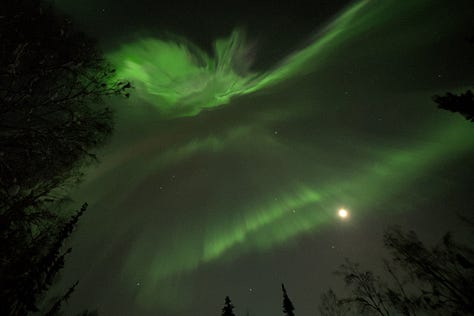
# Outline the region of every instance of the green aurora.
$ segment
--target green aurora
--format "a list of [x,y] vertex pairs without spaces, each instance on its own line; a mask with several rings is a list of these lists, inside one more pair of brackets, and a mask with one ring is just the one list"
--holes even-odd
[[[125,254],[116,265],[121,284],[129,284],[141,279],[140,290],[133,293],[133,300],[139,309],[151,311],[158,306],[169,313],[183,310],[193,303],[193,291],[184,280],[191,277],[193,273],[214,265],[226,266],[235,259],[253,253],[264,253],[292,243],[302,236],[316,234],[338,221],[334,209],[345,206],[359,218],[368,217],[374,211],[373,205],[387,203],[443,164],[448,164],[455,157],[471,155],[474,143],[472,126],[455,118],[429,119],[417,122],[408,119],[410,127],[400,130],[414,140],[401,139],[402,145],[394,145],[397,141],[374,138],[355,144],[361,134],[350,136],[344,149],[336,143],[329,147],[335,158],[329,163],[314,162],[329,149],[309,138],[296,147],[279,134],[277,127],[293,122],[304,122],[306,116],[319,116],[325,108],[318,105],[291,106],[275,107],[238,108],[254,97],[263,101],[278,89],[287,89],[291,82],[326,72],[325,65],[337,63],[333,58],[375,29],[384,29],[397,24],[397,18],[416,19],[416,14],[430,5],[431,1],[379,1],[361,0],[353,3],[319,32],[315,33],[308,44],[292,53],[269,71],[253,71],[253,47],[242,29],[237,29],[227,38],[214,41],[214,57],[185,39],[166,40],[153,37],[144,37],[122,45],[107,55],[117,67],[117,75],[132,81],[135,90],[131,97],[133,106],[122,110],[120,122],[129,121],[131,127],[157,123],[160,127],[143,127],[143,136],[129,136],[133,141],[112,144],[111,150],[106,148],[102,164],[88,174],[85,184],[78,190],[77,197],[85,196],[93,208],[107,205],[106,210],[125,209],[115,215],[129,218],[124,222],[108,222],[105,227],[90,233],[90,240],[100,239],[104,231],[109,230],[108,243],[98,257],[107,262],[116,248],[124,247],[121,240],[128,240]],[[417,37],[426,30],[424,26],[419,33],[409,34],[401,42],[406,46],[425,45]],[[417,93],[416,101],[430,94],[436,89],[430,88]],[[187,169],[186,181],[180,182],[179,169]],[[324,177],[342,165],[344,169],[335,176]],[[108,218],[105,211],[103,215],[96,215],[94,220],[104,222]],[[228,125],[217,125],[219,112]],[[233,168],[249,174],[234,175],[228,170]],[[333,133],[342,138],[346,134],[334,127]],[[386,212],[402,212],[398,207],[387,207]],[[194,215],[186,215],[185,208],[192,208]],[[177,193],[166,193],[173,185]],[[214,185],[210,179],[224,179]],[[139,232],[131,231],[131,227],[140,227]],[[349,157],[339,158],[346,150]],[[121,135],[128,135],[127,125]],[[128,215],[132,210],[141,216]],[[141,203],[142,195],[149,201]],[[340,121],[331,117],[332,123]]]
[[[206,229],[202,230],[200,225],[182,232],[178,231],[174,233],[179,243],[167,243],[156,250],[156,255],[148,260],[146,271],[149,271],[145,278],[148,282],[138,299],[140,304],[148,305],[158,299],[163,306],[173,302],[179,297],[168,297],[168,290],[161,291],[164,281],[171,280],[178,275],[190,272],[205,264],[221,259],[230,258],[252,251],[263,251],[281,245],[303,234],[317,231],[325,225],[333,223],[336,218],[333,205],[338,200],[348,201],[356,195],[357,200],[351,203],[351,208],[357,209],[358,216],[369,215],[370,206],[376,201],[383,201],[411,183],[414,179],[430,172],[432,168],[446,161],[453,155],[462,155],[471,151],[474,141],[471,136],[472,126],[454,124],[439,128],[435,135],[430,135],[436,142],[403,150],[388,150],[382,156],[362,167],[359,175],[320,187],[312,187],[307,184],[295,183],[291,185],[276,199],[265,201],[248,209],[239,209],[236,213],[240,215],[231,222],[226,221],[227,214],[223,217],[216,215],[206,225]],[[200,143],[188,144],[177,150],[171,150],[179,162],[185,154],[190,160],[197,150],[218,152],[236,139],[231,137],[225,137],[219,140],[207,138]],[[156,245],[155,241],[150,243],[149,236],[144,235],[142,240],[137,240],[123,271],[126,274],[143,264],[142,257],[149,257]],[[167,158],[172,153],[164,153],[150,168],[156,171],[168,165]],[[160,293],[157,299],[156,293]]]
[[[203,109],[216,107],[229,103],[232,97],[240,96],[255,92],[302,73],[308,63],[316,60],[323,62],[329,51],[349,37],[363,31],[368,22],[357,14],[370,2],[365,0],[354,4],[319,33],[311,44],[291,55],[273,70],[262,73],[249,72],[253,61],[250,57],[252,48],[246,41],[245,33],[241,30],[235,30],[228,38],[216,40],[214,44],[215,56],[211,57],[199,48],[184,40],[174,42],[151,38],[141,39],[132,43],[125,44],[119,49],[109,54],[109,59],[117,68],[119,77],[128,78],[134,85],[138,96],[158,107],[165,116],[193,116],[199,114]],[[314,63],[310,69],[314,70]]]

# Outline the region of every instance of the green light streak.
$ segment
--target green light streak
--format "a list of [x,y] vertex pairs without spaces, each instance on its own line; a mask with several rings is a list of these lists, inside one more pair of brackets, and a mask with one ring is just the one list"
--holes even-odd
[[[189,215],[197,218],[170,221],[170,229],[154,222],[160,213],[169,214],[165,200],[155,215],[147,210],[141,216],[150,216],[149,227],[144,227],[135,239],[122,270],[123,280],[134,280],[138,276],[143,281],[136,299],[141,306],[160,305],[172,309],[188,300],[186,289],[181,288],[180,278],[207,266],[227,262],[242,254],[265,251],[288,243],[307,233],[314,233],[337,220],[335,206],[344,203],[356,217],[370,216],[373,205],[386,201],[429,173],[442,163],[447,162],[454,156],[460,156],[473,148],[472,127],[457,121],[451,124],[430,127],[428,133],[421,135],[425,142],[396,150],[376,147],[374,158],[349,177],[328,182],[318,179],[284,184],[285,189],[272,196],[264,193],[258,200],[240,202],[238,208],[232,210],[211,208],[208,215]],[[118,76],[133,80],[136,91],[132,96],[145,100],[156,107],[164,118],[198,115],[203,109],[216,107],[229,103],[233,98],[271,87],[285,80],[314,70],[325,63],[337,49],[371,28],[378,27],[389,19],[396,20],[426,1],[401,2],[364,0],[353,4],[316,36],[312,43],[290,55],[271,71],[258,73],[248,71],[252,61],[246,58],[249,49],[242,31],[236,30],[226,39],[218,39],[214,45],[215,55],[211,56],[184,40],[166,41],[154,38],[144,38],[128,44],[109,54],[111,61],[117,65]],[[141,148],[126,148],[118,154],[117,162],[109,161],[109,168],[92,174],[90,178],[100,180],[104,173],[114,173],[128,163],[134,164],[126,185],[128,193],[114,194],[113,201],[106,201],[111,210],[120,206],[121,202],[137,199],[134,195],[152,174],[169,171],[207,154],[227,153],[248,148],[250,138],[261,147],[284,153],[284,145],[257,128],[245,126],[240,128],[216,129],[221,134],[204,134],[203,138],[189,131],[182,138],[174,139],[162,131],[140,143]],[[160,143],[160,137],[172,139]],[[165,231],[156,233],[157,226]],[[417,43],[420,39],[414,37],[413,42]],[[284,121],[284,117],[274,121]]]
[[[203,265],[222,260],[228,260],[244,253],[269,249],[278,246],[306,233],[313,233],[325,225],[338,220],[334,206],[346,201],[356,201],[349,206],[354,216],[361,217],[369,214],[374,202],[382,202],[409,185],[416,179],[421,177],[442,162],[447,161],[454,155],[461,155],[470,150],[474,145],[472,137],[473,128],[468,124],[455,123],[444,127],[433,127],[437,132],[427,139],[432,141],[402,150],[384,150],[381,156],[361,169],[358,176],[317,187],[307,184],[291,184],[286,193],[278,195],[277,199],[259,201],[254,207],[237,210],[239,215],[229,219],[227,212],[218,212],[211,218],[206,221],[206,228],[199,225],[173,230],[173,239],[165,244],[155,245],[153,259],[149,260],[144,271],[148,271],[146,278],[149,282],[148,286],[138,298],[139,303],[145,306],[153,301],[149,295],[155,295],[161,284],[178,276],[193,271]],[[137,240],[134,249],[123,271],[132,271],[143,263],[143,255],[150,252],[148,239],[145,235],[143,240]],[[162,304],[168,304],[167,294],[163,292]]]
[[305,48],[291,55],[272,71],[261,73],[247,72],[253,61],[247,57],[247,52],[253,49],[247,44],[244,34],[241,30],[236,30],[226,39],[219,39],[214,42],[215,57],[211,57],[197,47],[184,41],[166,41],[154,38],[141,39],[135,42],[123,45],[117,50],[109,54],[110,61],[116,65],[118,76],[132,81],[136,88],[135,95],[156,106],[164,116],[169,117],[192,116],[196,115],[204,109],[216,107],[229,103],[232,97],[248,94],[276,84],[297,74],[301,74],[308,62],[315,59],[323,60],[324,55],[343,41],[354,34],[355,30],[354,21],[361,9],[367,5],[368,0],[363,0],[351,6],[321,32],[313,43]]
[[212,58],[198,48],[188,43],[167,41],[151,38],[139,40],[133,43],[124,45],[117,51],[110,54],[109,58],[117,67],[118,76],[131,80],[136,87],[138,96],[148,102],[155,105],[166,116],[192,116],[198,114],[202,109],[216,106],[227,103],[233,95],[240,94],[254,84],[256,74],[244,74],[253,60],[244,60],[245,51],[250,48],[245,46],[245,38],[241,31],[235,30],[228,39],[217,40],[214,45],[216,56]]
[[262,208],[254,210],[242,220],[240,224],[230,228],[227,227],[218,231],[214,231],[207,236],[204,245],[202,261],[207,262],[217,259],[228,250],[237,245],[246,242],[248,238],[267,226],[272,224],[287,216],[292,209],[299,208],[303,208],[320,200],[320,195],[315,191],[309,188],[303,187],[299,187],[294,194],[285,196],[279,201]]
[[250,93],[275,84],[296,74],[300,75],[306,72],[314,71],[316,65],[312,64],[311,67],[305,67],[311,60],[315,59],[319,62],[324,61],[324,57],[328,53],[330,48],[333,48],[354,34],[357,28],[354,21],[358,14],[369,2],[369,0],[364,0],[355,3],[351,6],[342,14],[326,27],[323,31],[319,33],[314,42],[305,48],[292,54],[273,71],[266,74],[252,87],[248,89],[245,93]]
[[[271,205],[249,212],[250,216],[246,218],[239,224],[231,228],[227,227],[218,233],[212,234],[213,238],[205,243],[205,250],[201,260],[207,262],[218,258],[228,251],[241,244],[247,245],[247,250],[254,248],[263,249],[277,245],[281,242],[305,232],[313,230],[334,219],[335,209],[323,209],[328,205],[333,205],[339,201],[344,201],[346,197],[356,197],[357,205],[352,205],[359,215],[370,212],[368,208],[374,201],[389,198],[391,194],[400,190],[418,177],[426,173],[437,164],[450,158],[454,153],[460,154],[469,150],[473,147],[472,128],[466,124],[454,124],[442,129],[434,135],[432,143],[425,145],[405,150],[389,151],[384,154],[380,161],[373,162],[361,170],[362,176],[357,177],[319,188],[311,188],[307,186],[299,186],[294,193],[287,195],[281,200]],[[389,186],[391,191],[385,190]],[[293,213],[294,208],[299,211]]]
[[[446,161],[453,155],[465,152],[473,146],[470,127],[457,124],[432,128],[438,132],[423,138],[432,139],[431,143],[410,147],[403,150],[381,150],[382,154],[375,160],[367,164],[354,176],[334,182],[316,186],[311,183],[290,183],[286,192],[278,195],[278,200],[264,198],[236,211],[236,215],[228,218],[230,212],[217,210],[212,218],[203,219],[202,223],[187,223],[186,227],[174,227],[169,240],[150,243],[149,236],[145,234],[134,241],[134,245],[122,272],[128,276],[139,267],[147,281],[137,298],[139,304],[145,306],[159,302],[161,306],[174,305],[180,298],[181,290],[171,295],[169,289],[176,278],[211,263],[221,262],[245,253],[270,249],[295,239],[303,234],[316,232],[325,225],[337,220],[334,206],[351,200],[349,207],[357,216],[369,215],[371,205],[388,199],[441,162]],[[216,107],[229,103],[232,98],[252,93],[272,86],[292,77],[313,71],[323,64],[337,48],[378,24],[386,21],[388,11],[398,16],[427,1],[394,5],[393,0],[378,4],[364,0],[353,4],[316,36],[312,43],[290,55],[271,71],[260,73],[248,72],[252,60],[246,59],[249,46],[242,31],[236,30],[226,39],[220,39],[214,42],[214,56],[210,56],[198,48],[184,41],[166,41],[154,38],[148,38],[124,45],[108,56],[117,67],[119,77],[131,79],[136,88],[136,96],[154,105],[165,118],[198,115],[203,109]],[[218,137],[199,139],[168,149],[140,171],[141,175],[129,185],[133,189],[148,172],[160,169],[190,158],[203,152],[220,152],[239,139],[254,135],[246,130]],[[167,291],[160,291],[165,282]],[[280,144],[265,143],[270,147]]]

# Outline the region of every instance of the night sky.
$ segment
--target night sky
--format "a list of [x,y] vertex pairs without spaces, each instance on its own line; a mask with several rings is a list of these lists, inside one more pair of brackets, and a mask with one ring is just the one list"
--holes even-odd
[[[382,231],[393,223],[416,231],[427,243],[437,241],[445,231],[453,230],[462,242],[467,236],[456,214],[472,214],[473,202],[471,193],[474,165],[474,125],[458,115],[437,109],[431,96],[473,88],[474,79],[474,46],[465,39],[474,35],[473,1],[313,1],[311,7],[287,3],[233,1],[219,6],[187,2],[87,0],[56,0],[56,4],[73,19],[77,26],[98,40],[107,57],[116,65],[119,76],[132,81],[135,88],[129,100],[108,100],[116,111],[116,130],[109,144],[99,151],[100,163],[87,170],[85,180],[71,193],[76,204],[87,201],[90,205],[71,241],[73,252],[69,255],[58,289],[68,286],[76,279],[81,280],[67,308],[68,313],[97,308],[101,315],[218,315],[228,294],[236,306],[236,315],[281,315],[281,282],[285,284],[299,316],[316,314],[320,294],[330,287],[343,291],[342,281],[332,273],[347,256],[373,269],[384,255]],[[337,215],[341,207],[349,212],[345,219]]]

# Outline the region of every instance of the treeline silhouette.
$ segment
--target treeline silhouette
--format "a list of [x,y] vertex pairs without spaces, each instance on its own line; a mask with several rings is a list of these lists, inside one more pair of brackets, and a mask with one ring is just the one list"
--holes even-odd
[[[429,247],[420,241],[413,231],[405,232],[397,226],[387,230],[384,234],[384,244],[391,254],[391,258],[382,260],[384,274],[378,275],[371,271],[361,268],[359,264],[347,259],[335,273],[343,279],[349,294],[340,298],[332,289],[321,295],[318,315],[327,316],[360,315],[376,316],[403,315],[411,316],[420,315],[474,315],[474,249],[469,246],[456,242],[450,233],[446,233],[436,245]],[[283,315],[295,316],[295,308],[288,295],[284,285],[282,284],[283,299],[282,308]],[[221,316],[236,316],[233,311],[234,307],[229,297],[226,297]],[[464,219],[465,222],[474,227],[471,221]]]
[[474,95],[470,89],[465,92],[460,94],[454,94],[450,92],[447,93],[443,96],[436,95],[433,99],[438,105],[438,108],[442,109],[447,110],[454,113],[458,113],[465,117],[468,121],[474,122]]
[[72,249],[64,249],[64,242],[72,233],[79,219],[86,210],[86,203],[78,211],[72,211],[67,196],[67,190],[81,179],[81,168],[97,160],[92,151],[106,142],[113,130],[113,112],[102,103],[103,97],[115,95],[127,97],[130,84],[116,79],[114,69],[104,59],[95,42],[74,28],[70,20],[57,12],[45,2],[38,0],[3,0],[0,7],[0,315],[26,315],[36,312],[45,315],[58,315],[62,303],[70,297],[77,283],[71,285],[64,294],[40,308],[42,300],[64,264],[64,258]]
[[[295,309],[288,295],[285,287],[283,283],[281,284],[283,296],[282,309],[284,315],[291,316],[295,316],[294,311]],[[224,316],[236,316],[233,311],[234,307],[229,296],[225,296],[225,302],[221,315]],[[246,314],[249,315],[249,313]]]
[[[474,93],[470,90],[468,90],[459,94],[455,94],[451,92],[447,92],[444,96],[437,95],[433,96],[433,101],[438,104],[438,108],[449,111],[454,113],[458,113],[463,116],[469,121],[474,122]],[[474,36],[470,36],[472,37],[467,38],[467,42],[474,46]]]

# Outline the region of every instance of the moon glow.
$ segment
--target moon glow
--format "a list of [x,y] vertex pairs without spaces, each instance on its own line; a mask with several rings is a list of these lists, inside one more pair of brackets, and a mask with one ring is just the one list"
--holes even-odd
[[341,208],[340,210],[339,208],[338,215],[339,217],[343,219],[346,219],[348,217],[349,213],[346,209]]

